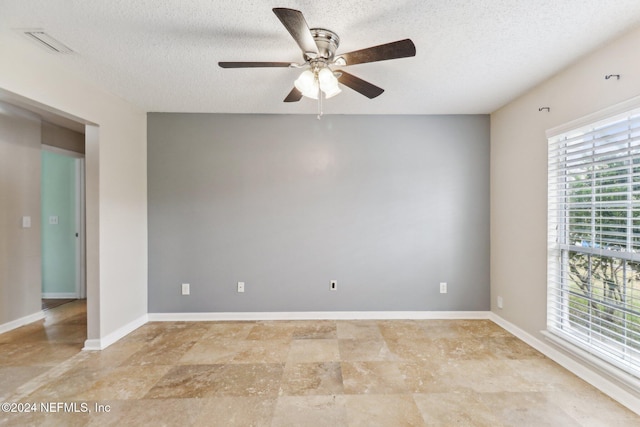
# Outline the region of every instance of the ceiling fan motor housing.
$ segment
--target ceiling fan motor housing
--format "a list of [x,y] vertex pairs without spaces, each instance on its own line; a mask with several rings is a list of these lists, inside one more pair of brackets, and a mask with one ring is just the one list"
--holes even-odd
[[[310,31],[314,40],[318,48],[318,58],[321,58],[328,62],[333,60],[335,52],[339,45],[340,40],[337,34],[329,30],[321,28],[312,28]],[[305,60],[314,59],[305,57]]]

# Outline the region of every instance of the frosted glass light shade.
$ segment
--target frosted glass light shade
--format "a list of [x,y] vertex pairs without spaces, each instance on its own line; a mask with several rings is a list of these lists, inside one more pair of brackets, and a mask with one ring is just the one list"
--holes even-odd
[[326,98],[330,98],[340,93],[341,91],[338,84],[338,80],[332,71],[328,68],[324,68],[319,71],[318,75],[318,79],[320,87],[325,94]]
[[318,80],[321,87],[324,91],[324,87],[328,88],[337,84],[337,79],[333,73],[329,68],[322,68],[318,73]]
[[316,74],[310,70],[303,71],[293,85],[301,92],[303,96],[314,99],[318,99],[319,87],[324,93],[326,98],[333,97],[341,92],[337,78],[329,68],[323,68]]
[[294,85],[304,96],[312,98],[317,100],[318,90],[318,83],[315,76],[313,72],[309,70],[305,70],[298,78],[294,83]]
[[336,85],[326,89],[323,89],[324,94],[327,99],[332,97],[340,93],[342,91],[341,90],[338,85]]

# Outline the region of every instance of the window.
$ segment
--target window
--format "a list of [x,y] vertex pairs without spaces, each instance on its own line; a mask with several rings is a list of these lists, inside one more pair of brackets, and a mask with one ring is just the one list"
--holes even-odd
[[548,297],[547,326],[550,333],[640,379],[640,107],[608,118],[568,129],[570,125],[559,132],[552,132],[549,138],[548,165]]

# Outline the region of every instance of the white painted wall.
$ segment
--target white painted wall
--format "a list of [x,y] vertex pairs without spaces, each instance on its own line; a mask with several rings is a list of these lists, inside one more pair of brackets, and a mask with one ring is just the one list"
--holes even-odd
[[[640,28],[602,47],[492,114],[491,123],[491,281],[492,311],[518,327],[542,340],[540,332],[546,328],[546,291],[547,149],[546,130],[631,98],[640,94],[640,57],[637,50],[640,45]],[[498,309],[495,301],[499,295],[504,298],[504,309]],[[622,78],[605,80],[604,75],[620,74]],[[550,107],[550,112],[537,110],[541,107]]]
[[[40,193],[40,156],[41,122],[39,117],[25,110],[0,102],[0,331],[5,330],[11,323],[15,326],[39,316],[41,309],[40,298],[41,286]],[[23,228],[21,218],[25,216],[31,217],[31,227]]]
[[147,215],[146,192],[146,113],[118,97],[81,80],[60,66],[61,58],[37,49],[13,50],[0,41],[0,56],[3,60],[0,69],[0,94],[6,99],[14,97],[27,104],[32,104],[40,108],[64,112],[98,125],[87,128],[86,157],[87,215],[87,287],[89,303],[88,340],[98,340],[139,321],[147,312]]

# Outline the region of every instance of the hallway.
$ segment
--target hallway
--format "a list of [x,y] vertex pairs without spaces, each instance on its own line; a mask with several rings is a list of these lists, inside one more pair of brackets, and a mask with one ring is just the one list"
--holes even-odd
[[76,301],[45,311],[45,319],[0,335],[0,395],[0,401],[5,401],[24,385],[81,352],[86,336],[86,300],[77,300]]

